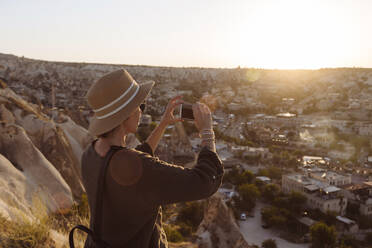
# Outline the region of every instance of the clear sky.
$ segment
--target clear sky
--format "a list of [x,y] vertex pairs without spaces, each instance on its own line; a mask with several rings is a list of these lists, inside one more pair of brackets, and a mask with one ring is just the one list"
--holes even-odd
[[172,66],[230,67],[289,68],[356,67],[372,67],[372,0],[186,0],[134,0],[130,1],[96,0],[85,1],[73,0],[0,0],[0,52],[44,60]]

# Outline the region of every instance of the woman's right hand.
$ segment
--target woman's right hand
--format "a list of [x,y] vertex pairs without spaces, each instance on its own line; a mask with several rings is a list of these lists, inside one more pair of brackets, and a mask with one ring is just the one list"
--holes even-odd
[[211,112],[207,105],[206,105],[202,103],[194,103],[192,107],[195,121],[195,125],[199,131],[200,132],[205,129],[212,129],[212,119]]

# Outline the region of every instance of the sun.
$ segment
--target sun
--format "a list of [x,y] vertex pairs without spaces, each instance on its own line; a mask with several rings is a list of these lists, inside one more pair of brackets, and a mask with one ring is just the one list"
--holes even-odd
[[[345,47],[352,43],[349,37],[345,36],[342,29],[349,25],[343,21],[342,15],[342,11],[337,10],[330,11],[331,6],[327,6],[324,2],[318,1],[272,1],[260,7],[259,11],[251,13],[245,24],[245,28],[239,32],[240,41],[237,47],[240,61],[246,66],[253,67],[284,69],[313,69],[333,65],[337,66],[340,61],[340,53],[345,52]],[[251,61],[255,61],[253,65]]]

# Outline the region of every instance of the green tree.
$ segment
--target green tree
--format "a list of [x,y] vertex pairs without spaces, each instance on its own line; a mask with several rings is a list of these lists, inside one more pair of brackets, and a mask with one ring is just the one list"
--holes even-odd
[[333,226],[329,226],[324,223],[320,222],[317,223],[310,227],[310,231],[312,243],[312,247],[317,248],[331,248],[335,247],[336,243],[336,232],[334,227]]
[[239,200],[238,204],[242,210],[250,211],[253,207],[254,208],[256,200],[260,195],[260,193],[256,185],[252,184],[244,184],[240,186],[239,186],[237,191],[238,191],[240,198],[240,202]]
[[261,211],[261,217],[264,223],[271,227],[281,227],[285,225],[288,219],[287,217],[291,215],[290,214],[287,210],[283,208],[271,207],[264,207]]
[[248,171],[245,171],[239,175],[239,178],[238,185],[248,184],[252,183],[252,182],[254,178],[254,174],[252,172]]
[[265,239],[267,240],[263,241],[261,247],[264,248],[277,248],[276,240],[272,239]]
[[264,186],[261,192],[262,197],[265,201],[270,203],[273,202],[276,197],[280,191],[280,187],[274,184],[268,184]]
[[291,192],[288,199],[288,208],[296,214],[300,214],[302,211],[305,204],[307,200],[306,196],[299,192]]

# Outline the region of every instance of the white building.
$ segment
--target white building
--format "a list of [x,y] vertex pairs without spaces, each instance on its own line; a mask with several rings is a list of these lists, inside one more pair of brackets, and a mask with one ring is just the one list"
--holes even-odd
[[326,183],[301,174],[293,174],[291,175],[284,175],[282,178],[282,188],[285,193],[289,193],[293,191],[303,193],[307,198],[307,206],[311,208],[316,208],[321,210],[322,212],[327,213],[328,211],[332,211],[340,214],[341,215],[345,214],[347,203],[347,198],[343,197],[341,193],[341,189],[335,186],[332,186]]
[[351,184],[351,175],[342,175],[334,172],[328,171],[326,172],[313,172],[309,173],[310,177],[319,181],[326,183],[330,185],[336,186],[340,186],[344,185]]

